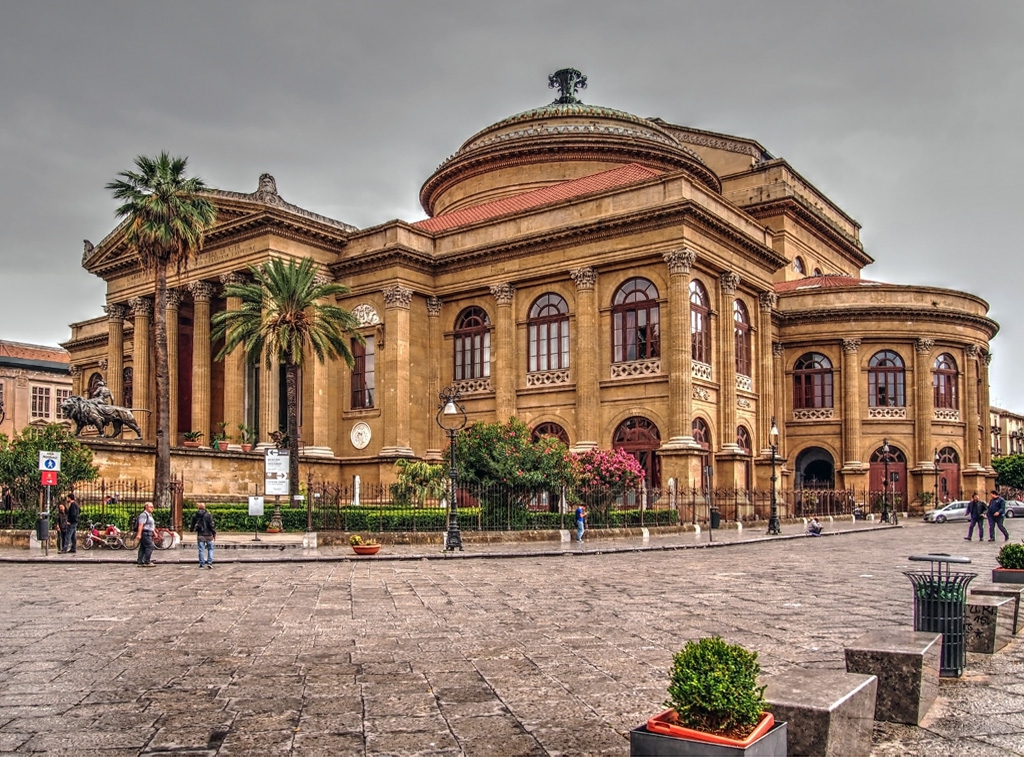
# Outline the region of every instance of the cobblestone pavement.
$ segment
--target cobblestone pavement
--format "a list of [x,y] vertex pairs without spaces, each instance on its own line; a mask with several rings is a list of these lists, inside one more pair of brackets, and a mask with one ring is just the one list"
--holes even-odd
[[[4,587],[0,605],[0,752],[20,754],[357,755],[555,755],[628,754],[628,731],[660,708],[672,654],[689,639],[716,633],[757,651],[766,676],[790,667],[843,668],[843,644],[872,629],[913,625],[907,555],[928,552],[963,554],[975,559],[976,583],[986,582],[999,543],[964,543],[961,525],[906,522],[901,528],[875,529],[865,524],[831,524],[825,538],[799,537],[800,526],[785,526],[792,538],[764,540],[761,533],[714,532],[716,549],[681,549],[707,543],[708,534],[570,543],[466,545],[466,553],[445,558],[430,546],[386,547],[388,558],[350,558],[343,549],[229,549],[224,535],[214,570],[198,570],[193,548],[155,554],[160,565],[137,569],[123,552],[43,557],[25,550],[0,550]],[[1019,638],[993,657],[971,654],[964,678],[941,681],[940,697],[920,728],[878,723],[875,728],[873,755],[1024,755],[1024,649]],[[1008,523],[1014,540],[1024,534],[1024,524]]]

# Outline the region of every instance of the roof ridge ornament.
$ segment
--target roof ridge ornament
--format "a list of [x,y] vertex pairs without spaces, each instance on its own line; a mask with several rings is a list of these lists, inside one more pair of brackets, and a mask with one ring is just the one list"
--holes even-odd
[[552,104],[572,104],[581,102],[575,95],[578,90],[587,89],[587,77],[578,70],[571,68],[565,68],[557,71],[549,76],[549,89],[559,88],[560,96],[554,100]]

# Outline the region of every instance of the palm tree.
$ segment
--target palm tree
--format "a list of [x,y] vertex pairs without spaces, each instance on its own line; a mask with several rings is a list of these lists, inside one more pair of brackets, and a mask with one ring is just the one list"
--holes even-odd
[[143,265],[153,271],[155,283],[154,313],[156,406],[156,452],[154,476],[154,501],[158,507],[169,507],[171,502],[170,481],[170,437],[174,430],[168,428],[170,412],[170,396],[166,315],[168,270],[173,265],[179,274],[202,247],[205,234],[216,221],[216,208],[204,194],[209,189],[199,177],[186,177],[187,158],[173,157],[162,151],[156,158],[138,156],[135,160],[136,171],[121,171],[106,187],[121,204],[115,214],[126,221],[126,241],[139,257]]
[[341,284],[323,282],[317,265],[312,258],[285,261],[273,258],[258,268],[250,267],[252,282],[226,284],[224,296],[240,298],[240,309],[217,312],[212,318],[212,338],[226,340],[216,359],[221,360],[241,346],[249,361],[255,362],[262,358],[267,371],[276,369],[277,364],[284,364],[286,373],[287,435],[289,454],[289,495],[292,502],[298,493],[298,376],[307,356],[313,355],[322,364],[326,358],[342,358],[350,368],[354,365],[354,358],[349,347],[349,338],[363,343],[357,318],[349,312],[324,300],[348,293],[349,289]]

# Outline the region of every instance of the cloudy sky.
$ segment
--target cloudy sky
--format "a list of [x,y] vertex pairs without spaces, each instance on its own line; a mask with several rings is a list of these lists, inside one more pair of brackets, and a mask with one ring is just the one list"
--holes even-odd
[[261,172],[271,172],[285,200],[358,226],[425,216],[416,199],[423,180],[472,133],[508,115],[548,102],[547,75],[559,67],[576,66],[590,78],[582,100],[676,123],[753,138],[794,167],[863,225],[862,240],[877,262],[864,271],[865,278],[965,289],[986,299],[1003,330],[994,341],[992,402],[1024,413],[1020,239],[1013,226],[1024,204],[1024,4],[1017,0],[824,3],[779,1],[733,2],[407,1],[265,0],[0,0],[0,338],[53,345],[70,337],[68,323],[101,315],[105,285],[81,269],[82,239],[98,242],[114,225],[114,204],[103,186],[138,155],[165,151],[189,157],[192,171],[217,188],[254,192]]

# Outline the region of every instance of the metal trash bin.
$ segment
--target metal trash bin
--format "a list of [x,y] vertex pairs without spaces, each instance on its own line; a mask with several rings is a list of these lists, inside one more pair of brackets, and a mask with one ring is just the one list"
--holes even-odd
[[720,527],[721,518],[720,511],[718,507],[710,507],[710,529],[719,529]]
[[914,587],[914,630],[942,634],[940,677],[960,677],[966,664],[967,639],[966,634],[966,616],[968,585],[978,574],[951,571],[951,564],[971,564],[971,558],[940,553],[910,556],[909,560],[931,563],[929,571],[904,571]]
[[43,511],[38,513],[38,517],[36,527],[36,536],[40,543],[44,543],[48,541],[49,536],[50,514],[48,511]]

